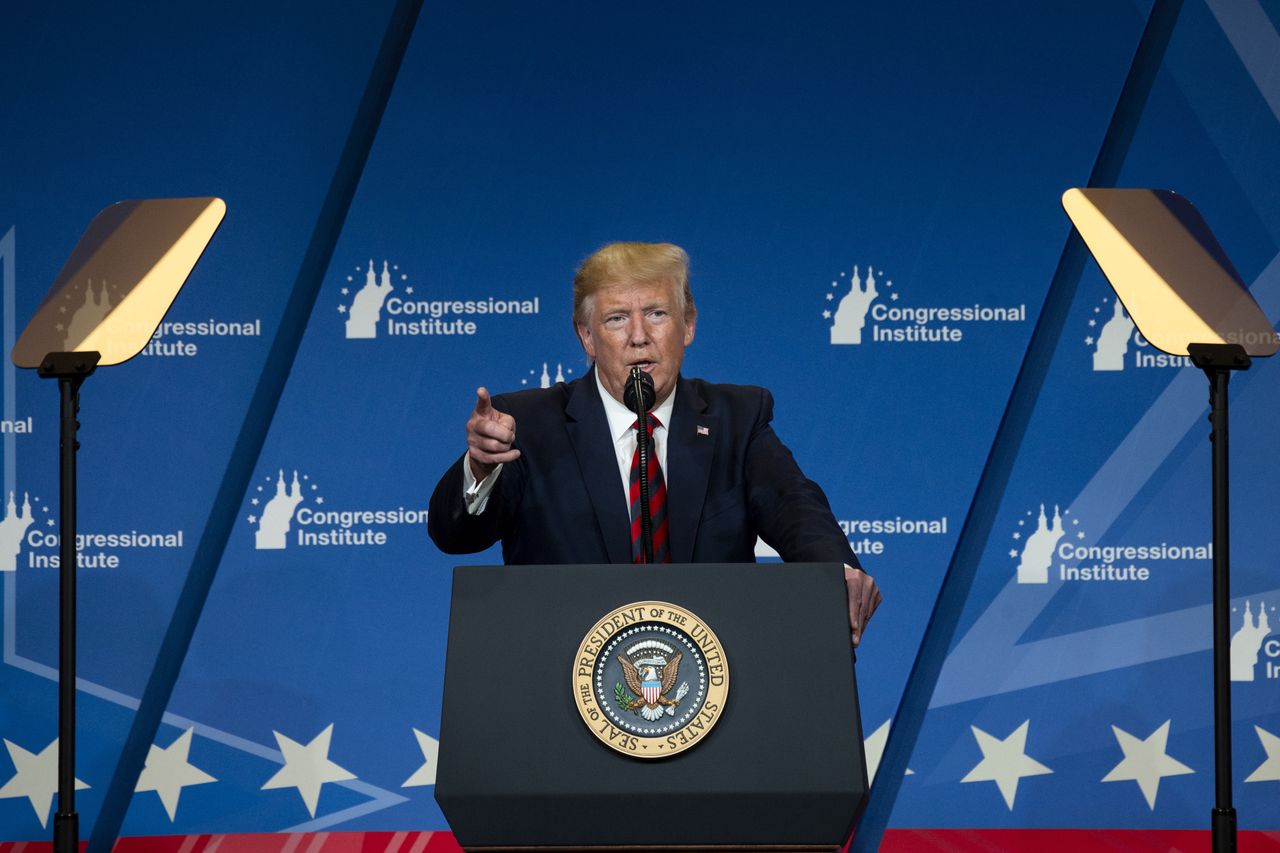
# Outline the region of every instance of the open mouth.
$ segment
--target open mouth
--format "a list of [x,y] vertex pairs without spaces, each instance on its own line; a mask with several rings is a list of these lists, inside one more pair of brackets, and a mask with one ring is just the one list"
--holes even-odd
[[638,367],[642,370],[647,373],[652,371],[656,364],[655,362],[649,361],[637,361],[628,365],[628,370],[632,367]]

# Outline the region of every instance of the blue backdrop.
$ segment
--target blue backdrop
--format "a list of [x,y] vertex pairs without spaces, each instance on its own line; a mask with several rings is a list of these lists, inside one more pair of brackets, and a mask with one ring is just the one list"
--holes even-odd
[[[816,480],[887,599],[858,653],[863,719],[874,771],[944,579],[989,453],[1070,231],[1057,197],[1090,179],[1134,68],[1150,4],[816,4],[804,10],[761,3],[710,7],[427,3],[420,13],[365,163],[347,145],[395,10],[382,2],[119,10],[20,3],[1,58],[8,123],[0,158],[0,264],[6,351],[94,211],[115,198],[219,194],[230,213],[168,319],[210,326],[166,332],[159,351],[93,377],[83,391],[81,531],[138,535],[153,544],[85,549],[112,566],[81,571],[80,814],[129,835],[310,829],[445,829],[432,792],[451,572],[421,523],[434,480],[464,449],[463,426],[479,383],[500,391],[580,376],[587,367],[569,325],[571,269],[604,241],[672,240],[689,250],[700,319],[686,374],[770,386],[778,400],[776,429]],[[872,790],[891,826],[1203,827],[1212,795],[1206,382],[1196,370],[1164,363],[1114,312],[1111,290],[1091,261],[1078,280],[1020,443],[981,552],[960,619],[921,725],[894,741],[912,775]],[[1280,315],[1280,9],[1273,3],[1186,0],[1119,158],[1118,185],[1172,187],[1196,202],[1271,318]],[[4,486],[15,502],[0,530],[4,655],[0,675],[0,839],[47,837],[56,676],[56,401],[50,385],[5,369]],[[1273,827],[1280,769],[1280,583],[1274,580],[1277,368],[1261,362],[1233,383],[1234,523],[1236,789],[1243,827]],[[254,470],[180,673],[128,813],[101,809],[185,578],[230,460]],[[320,291],[260,453],[230,459],[291,292],[307,284]],[[317,282],[304,262],[336,176],[363,164],[354,198]]]

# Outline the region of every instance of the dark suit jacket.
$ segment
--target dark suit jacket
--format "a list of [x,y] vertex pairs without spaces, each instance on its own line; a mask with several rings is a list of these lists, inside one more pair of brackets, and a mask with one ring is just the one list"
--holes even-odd
[[[465,511],[462,458],[443,475],[430,500],[428,527],[432,539],[446,553],[472,553],[502,540],[504,561],[509,564],[627,563],[631,558],[629,510],[607,421],[593,372],[570,383],[493,397],[494,407],[515,417],[519,459],[503,467],[483,513],[473,517]],[[858,563],[819,486],[806,478],[770,426],[773,404],[769,391],[758,387],[715,384],[680,378],[667,439],[669,537],[673,562],[753,562],[757,533],[787,561]]]

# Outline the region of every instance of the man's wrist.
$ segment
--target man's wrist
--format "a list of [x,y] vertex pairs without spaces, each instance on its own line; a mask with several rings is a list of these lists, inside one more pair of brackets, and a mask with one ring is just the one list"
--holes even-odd
[[468,454],[467,461],[470,467],[470,471],[476,482],[482,482],[490,476],[498,465],[495,464],[483,463]]

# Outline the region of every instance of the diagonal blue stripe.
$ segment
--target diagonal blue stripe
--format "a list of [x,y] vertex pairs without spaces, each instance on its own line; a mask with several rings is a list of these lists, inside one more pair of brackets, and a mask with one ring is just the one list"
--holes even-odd
[[[965,602],[969,594],[999,506],[1058,342],[1087,258],[1087,251],[1074,228],[1064,247],[1017,376],[918,651],[890,731],[865,812],[850,849],[851,853],[866,853],[877,850],[890,817]],[[1156,0],[1145,28],[1088,181],[1090,187],[1113,186],[1119,176],[1181,10],[1183,0]]]
[[110,853],[123,822],[148,751],[155,738],[221,559],[292,366],[386,107],[423,0],[397,0],[299,270],[191,564],[100,811],[89,838],[88,853]]

